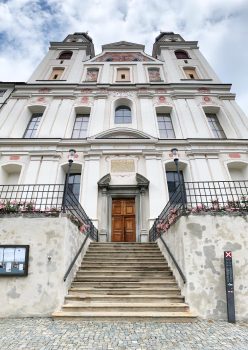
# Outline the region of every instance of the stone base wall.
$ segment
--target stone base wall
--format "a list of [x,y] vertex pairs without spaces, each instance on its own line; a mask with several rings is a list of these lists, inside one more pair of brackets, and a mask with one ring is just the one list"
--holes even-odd
[[29,269],[28,276],[24,277],[20,277],[0,276],[0,298],[1,302],[0,317],[11,317],[50,316],[53,311],[58,310],[61,306],[77,268],[80,264],[90,242],[90,240],[87,241],[82,253],[77,260],[76,264],[65,282],[63,280],[64,275],[86,236],[81,234],[76,226],[66,217],[13,217],[12,216],[0,218],[0,244],[19,244],[30,245],[29,258]]
[[183,284],[182,280],[168,254],[163,244],[159,238],[158,242],[159,246],[166,258],[167,258],[185,297],[186,301],[190,306],[191,310],[196,312],[199,316],[206,319],[212,319],[227,320],[227,314],[225,284],[224,257],[224,251],[229,250],[233,252],[233,261],[236,315],[237,320],[248,320],[248,216],[224,215],[203,215],[190,215],[181,218],[162,236],[173,254],[186,277],[187,283]]

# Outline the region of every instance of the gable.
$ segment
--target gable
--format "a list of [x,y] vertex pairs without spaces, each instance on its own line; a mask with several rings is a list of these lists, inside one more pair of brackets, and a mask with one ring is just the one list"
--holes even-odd
[[103,45],[102,46],[102,50],[115,49],[133,49],[140,50],[144,51],[145,46],[140,44],[124,41],[121,41],[117,42],[107,44]]

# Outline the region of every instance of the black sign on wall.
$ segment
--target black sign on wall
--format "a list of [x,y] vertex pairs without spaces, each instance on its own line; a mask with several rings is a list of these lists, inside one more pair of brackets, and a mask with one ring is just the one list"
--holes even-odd
[[27,276],[28,274],[29,247],[29,245],[0,245],[0,276]]
[[227,306],[227,310],[228,322],[232,323],[236,323],[235,317],[235,313],[234,292],[234,284],[233,273],[232,256],[232,252],[230,251],[224,251],[224,255],[225,273],[226,294]]

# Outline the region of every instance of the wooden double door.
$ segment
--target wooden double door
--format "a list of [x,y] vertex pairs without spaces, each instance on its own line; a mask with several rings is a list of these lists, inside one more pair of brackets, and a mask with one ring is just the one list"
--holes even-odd
[[136,231],[135,226],[136,228],[135,217],[135,199],[133,198],[125,199],[113,199],[112,202],[112,242],[136,242]]

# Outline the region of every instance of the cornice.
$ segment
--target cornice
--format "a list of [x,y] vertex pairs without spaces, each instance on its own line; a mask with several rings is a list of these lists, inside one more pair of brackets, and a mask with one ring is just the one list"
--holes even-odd
[[[143,144],[156,145],[156,147],[187,146],[209,146],[214,147],[225,146],[240,146],[247,147],[248,152],[248,139],[215,139],[205,138],[169,139],[158,139],[154,138],[152,139],[130,138],[120,139],[116,138],[96,139],[91,138],[87,139],[72,139],[50,138],[22,139],[24,138],[0,138],[0,146],[29,146],[27,147],[36,146],[57,146],[61,147],[68,146],[81,146],[86,147],[91,145],[108,144],[122,145],[126,144],[130,146],[130,142],[137,145],[137,144],[141,145]],[[26,150],[20,150],[20,152],[26,152]],[[44,150],[44,152],[49,151],[51,150]]]

